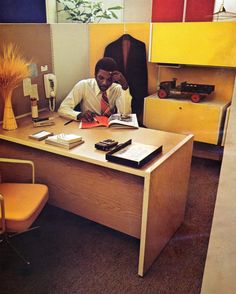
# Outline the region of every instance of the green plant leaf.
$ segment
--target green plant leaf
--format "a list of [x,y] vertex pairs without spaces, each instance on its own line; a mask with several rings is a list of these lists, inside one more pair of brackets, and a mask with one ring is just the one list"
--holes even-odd
[[93,13],[96,14],[103,11],[102,10],[102,9],[99,8],[95,10],[94,9]]
[[66,4],[64,7],[65,12],[66,11],[70,10],[70,9]]
[[121,6],[116,6],[108,8],[108,10],[119,10],[124,8]]
[[108,15],[105,15],[105,14],[101,17],[106,19],[110,19],[112,18]]
[[112,15],[115,19],[118,19],[118,16],[112,11],[110,11]]

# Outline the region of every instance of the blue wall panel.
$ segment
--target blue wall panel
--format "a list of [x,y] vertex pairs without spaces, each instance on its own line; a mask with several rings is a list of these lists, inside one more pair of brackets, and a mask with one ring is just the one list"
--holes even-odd
[[46,9],[45,0],[1,0],[0,3],[0,23],[46,23]]

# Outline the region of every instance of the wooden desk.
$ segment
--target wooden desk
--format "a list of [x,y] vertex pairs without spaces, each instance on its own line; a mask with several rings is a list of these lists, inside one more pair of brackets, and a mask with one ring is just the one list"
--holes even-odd
[[[192,151],[193,135],[188,136],[141,128],[137,130],[111,129],[101,128],[86,130],[79,129],[76,122],[64,126],[64,120],[55,114],[55,126],[40,128],[33,128],[30,118],[23,118],[18,121],[18,129],[14,131],[0,131],[0,156],[31,159],[35,162],[36,170],[36,181],[44,183],[49,186],[51,204],[140,239],[140,248],[138,273],[141,277],[148,269],[183,221],[186,201]],[[109,138],[123,142],[131,138],[137,142],[155,145],[163,144],[163,154],[141,168],[137,169],[105,161],[104,152],[96,150],[94,146],[95,142]],[[47,145],[44,141],[40,142],[28,139],[28,135],[43,129],[51,131],[55,134],[63,132],[80,134],[85,139],[85,143],[68,151],[58,147]],[[15,171],[10,170],[9,179],[14,179]]]

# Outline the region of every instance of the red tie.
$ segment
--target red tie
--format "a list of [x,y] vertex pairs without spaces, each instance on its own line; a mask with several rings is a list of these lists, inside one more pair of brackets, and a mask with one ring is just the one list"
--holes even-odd
[[109,102],[108,100],[107,93],[105,92],[102,93],[101,106],[101,115],[108,116],[108,117],[112,114],[111,110],[109,106]]

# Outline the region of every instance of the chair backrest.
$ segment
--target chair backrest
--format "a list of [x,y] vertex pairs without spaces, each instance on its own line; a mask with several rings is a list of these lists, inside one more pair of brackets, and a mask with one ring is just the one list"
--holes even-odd
[[31,168],[31,183],[6,183],[0,182],[0,233],[7,231],[19,232],[19,231],[28,229],[37,217],[43,208],[46,203],[48,199],[48,189],[46,185],[40,184],[35,184],[35,169],[33,161],[25,160],[4,158],[0,158],[0,163],[6,163],[21,165],[29,165]]

